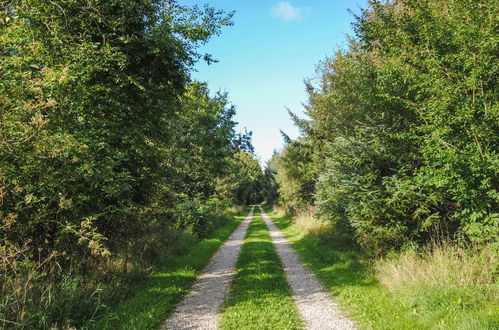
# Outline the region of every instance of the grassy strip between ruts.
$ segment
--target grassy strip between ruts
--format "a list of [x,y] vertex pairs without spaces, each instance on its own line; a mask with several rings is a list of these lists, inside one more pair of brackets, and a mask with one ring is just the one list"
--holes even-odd
[[424,288],[401,288],[407,292],[398,293],[390,291],[377,280],[372,264],[361,258],[359,253],[341,237],[341,234],[327,233],[320,235],[310,235],[294,223],[291,218],[275,212],[268,212],[274,222],[281,230],[288,239],[304,264],[314,272],[344,310],[357,324],[359,328],[374,329],[495,329],[499,326],[497,318],[497,302],[493,302],[491,295],[485,295],[478,290],[460,289],[444,287],[439,290],[424,290]]
[[260,217],[254,219],[250,225],[237,264],[237,272],[233,281],[229,297],[222,312],[220,329],[302,329],[302,323],[295,305],[282,266],[267,229]]
[[127,298],[118,303],[105,317],[94,324],[87,325],[93,329],[151,329],[158,328],[166,319],[185,294],[189,292],[191,286],[202,269],[206,266],[210,259],[242,221],[249,211],[247,207],[242,215],[233,217],[214,231],[207,237],[191,248],[186,254],[173,258],[169,264],[162,270],[151,275],[139,284],[134,286]]

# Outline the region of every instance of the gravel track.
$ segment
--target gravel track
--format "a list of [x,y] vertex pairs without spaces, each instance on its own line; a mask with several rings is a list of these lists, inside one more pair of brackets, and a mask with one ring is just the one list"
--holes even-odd
[[185,297],[161,329],[217,329],[218,321],[218,312],[227,294],[229,285],[235,272],[235,265],[248,227],[253,217],[253,206],[247,217],[220,248],[212,258],[210,262],[202,272],[193,286],[190,293]]
[[260,206],[260,211],[265,222],[269,230],[271,237],[284,268],[288,282],[292,290],[294,299],[300,314],[308,329],[355,329],[353,322],[344,316],[340,311],[337,305],[326,292],[322,285],[315,276],[308,269],[303,266],[298,257],[287,240],[271,220],[269,216],[264,213]]

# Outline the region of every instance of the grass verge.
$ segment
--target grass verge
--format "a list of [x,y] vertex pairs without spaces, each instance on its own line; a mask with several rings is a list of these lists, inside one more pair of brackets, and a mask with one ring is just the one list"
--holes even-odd
[[[438,280],[426,281],[419,277],[419,282],[405,275],[409,282],[393,278],[391,269],[399,272],[408,271],[409,264],[419,263],[418,270],[433,266],[434,278],[439,279],[438,273],[445,270],[438,267],[432,257],[412,257],[402,254],[388,260],[375,262],[363,258],[361,253],[340,233],[327,232],[316,235],[309,234],[292,221],[291,217],[284,216],[283,213],[269,212],[269,215],[288,239],[304,264],[313,271],[344,309],[360,328],[373,329],[499,329],[499,304],[497,298],[497,282],[491,286],[462,285],[461,283],[444,283]],[[463,260],[462,256],[455,260]],[[414,268],[409,272],[414,273]]]
[[237,264],[237,272],[231,287],[230,295],[221,314],[221,329],[302,329],[302,324],[296,308],[279,258],[276,252],[268,231],[261,218],[255,218],[250,225]]
[[200,270],[204,268],[214,254],[243,220],[249,211],[247,207],[244,214],[233,217],[211,233],[208,237],[199,242],[183,255],[172,258],[168,264],[162,270],[151,275],[130,289],[130,293],[107,313],[104,317],[86,326],[91,329],[151,329],[158,328],[166,319],[185,294],[189,292],[191,286],[197,277]]

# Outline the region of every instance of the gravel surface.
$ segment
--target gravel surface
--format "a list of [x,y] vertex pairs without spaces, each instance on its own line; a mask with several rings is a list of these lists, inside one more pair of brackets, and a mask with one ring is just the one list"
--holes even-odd
[[224,300],[235,271],[235,266],[248,226],[252,219],[254,207],[252,208],[248,216],[220,248],[203,271],[191,289],[191,291],[174,311],[170,318],[166,322],[161,329],[217,329],[218,321],[218,312]]
[[306,325],[306,329],[355,329],[353,322],[344,316],[340,311],[337,305],[326,292],[322,285],[315,276],[308,269],[303,266],[298,257],[287,240],[267,215],[260,209],[263,218],[269,230],[272,239],[284,268],[288,282],[292,290],[294,299],[300,314]]

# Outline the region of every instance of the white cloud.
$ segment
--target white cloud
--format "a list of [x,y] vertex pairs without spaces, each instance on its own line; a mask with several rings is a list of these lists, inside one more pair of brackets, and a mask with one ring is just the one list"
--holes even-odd
[[271,9],[272,16],[276,18],[282,19],[283,21],[288,22],[306,19],[310,15],[311,11],[311,7],[297,7],[293,6],[290,2],[286,1],[281,1],[275,6]]

